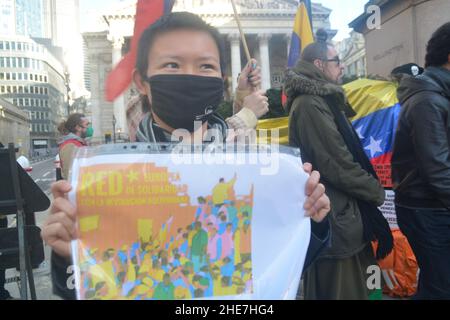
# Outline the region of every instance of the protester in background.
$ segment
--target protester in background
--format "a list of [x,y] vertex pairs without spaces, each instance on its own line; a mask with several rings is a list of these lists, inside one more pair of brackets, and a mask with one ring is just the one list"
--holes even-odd
[[418,65],[414,63],[409,63],[397,67],[392,70],[391,73],[391,77],[393,81],[395,81],[399,83],[403,78],[407,76],[412,77],[410,76],[415,77],[422,74],[424,71],[424,69]]
[[417,259],[420,270],[416,299],[450,299],[450,23],[446,23],[435,32],[427,46],[425,72],[421,76],[404,78],[398,89],[398,97],[402,107],[393,150],[392,171],[398,225],[407,238]]
[[392,236],[388,224],[377,207],[384,203],[385,194],[355,132],[347,118],[355,114],[348,102],[343,89],[338,84],[343,74],[344,67],[335,48],[327,42],[327,32],[320,29],[317,34],[317,41],[304,49],[302,56],[295,68],[287,71],[284,85],[288,100],[287,106],[290,113],[289,134],[290,146],[300,147],[303,160],[312,163],[314,169],[319,171],[332,205],[329,219],[331,226],[332,242],[331,247],[323,250],[318,260],[306,271],[304,280],[305,290],[305,299],[368,299],[370,293],[367,286],[367,268],[372,265],[377,265],[370,242],[375,238],[379,240],[381,248],[378,253],[382,258],[392,250]]
[[86,146],[87,144],[85,139],[93,136],[93,130],[88,119],[82,114],[75,113],[69,116],[69,118],[58,126],[58,130],[63,136],[59,144],[59,154],[62,177],[66,180],[68,179],[69,172],[75,152],[75,149],[79,147]]

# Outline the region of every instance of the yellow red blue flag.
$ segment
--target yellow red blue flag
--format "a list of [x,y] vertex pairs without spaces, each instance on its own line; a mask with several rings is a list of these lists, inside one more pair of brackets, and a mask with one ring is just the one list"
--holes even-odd
[[314,39],[311,24],[311,20],[309,16],[307,7],[305,1],[301,1],[296,14],[292,36],[288,61],[288,68],[294,67],[297,61],[300,57],[301,52],[305,47],[314,42]]
[[[305,47],[314,42],[314,38],[312,30],[311,18],[309,15],[309,11],[307,7],[306,1],[301,1],[299,6],[295,17],[293,30],[292,34],[289,54],[287,68],[293,68],[299,59],[302,51]],[[282,96],[282,105],[284,106],[287,101],[287,97],[283,91]]]

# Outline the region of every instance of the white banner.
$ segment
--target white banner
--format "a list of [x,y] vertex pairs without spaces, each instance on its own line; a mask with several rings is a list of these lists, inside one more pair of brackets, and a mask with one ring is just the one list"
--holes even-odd
[[[73,259],[79,270],[76,278],[78,299],[295,299],[310,238],[310,219],[303,216],[304,188],[307,178],[302,169],[299,157],[284,153],[272,153],[270,157],[276,157],[279,165],[272,175],[260,174],[268,163],[261,164],[256,161],[232,162],[233,155],[226,154],[227,162],[220,165],[200,163],[182,164],[169,154],[145,154],[137,153],[96,155],[87,151],[88,156],[75,159],[71,179],[73,187],[68,199],[77,206],[79,240],[73,243]],[[259,154],[239,154],[248,159],[258,159]]]
[[395,194],[393,190],[385,190],[386,196],[384,204],[380,207],[379,208],[388,222],[390,226],[391,230],[398,230],[399,228],[398,224],[397,223],[397,218],[395,208]]

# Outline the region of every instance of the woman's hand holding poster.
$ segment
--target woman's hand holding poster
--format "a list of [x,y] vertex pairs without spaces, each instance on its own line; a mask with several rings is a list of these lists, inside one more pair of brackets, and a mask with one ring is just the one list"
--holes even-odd
[[[263,173],[268,161],[258,161],[259,153],[241,153],[247,159],[238,163],[228,155],[221,164],[205,164],[202,160],[184,164],[176,160],[169,154],[148,154],[137,152],[103,154],[86,149],[80,151],[74,162],[71,177],[73,189],[68,198],[77,208],[78,240],[73,242],[73,259],[78,268],[76,282],[78,299],[294,299],[296,294],[310,237],[310,222],[303,212],[304,188],[307,176],[301,168],[300,158],[288,153],[272,152],[273,161],[277,161],[276,167],[271,174]],[[249,161],[253,155],[256,161]]]

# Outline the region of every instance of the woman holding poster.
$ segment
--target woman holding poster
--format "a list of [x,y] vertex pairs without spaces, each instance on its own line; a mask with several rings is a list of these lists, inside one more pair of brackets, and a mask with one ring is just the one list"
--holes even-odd
[[[202,123],[199,129],[201,133],[212,126],[221,130],[227,128],[227,124],[214,113],[223,97],[223,61],[219,32],[192,13],[171,13],[147,29],[141,38],[138,52],[137,67],[134,73],[134,80],[141,93],[146,95],[151,102],[152,111],[139,125],[138,140],[151,143],[171,141],[171,134],[177,129],[183,129],[194,136],[194,121],[198,120]],[[65,298],[74,298],[74,291],[67,288],[67,268],[70,263],[71,249],[70,242],[78,237],[76,229],[77,211],[65,195],[71,191],[72,187],[68,182],[62,181],[53,185],[52,190],[54,198],[51,214],[43,227],[42,236],[46,243],[52,247],[52,276],[55,292]],[[179,256],[180,264],[174,272],[169,268],[160,283],[157,292],[168,292],[169,276],[177,286],[175,292],[187,289],[193,297],[209,291],[211,282],[220,282],[228,286],[224,291],[243,290],[247,282],[240,283],[232,277],[236,267],[230,264],[234,258],[233,253],[209,266],[203,266],[203,262],[207,260],[208,248],[205,241],[208,237],[197,230],[194,234],[198,248],[190,248],[196,259],[197,264],[192,263],[188,257]],[[306,164],[302,167],[309,176],[304,186],[306,196],[304,207],[306,213],[313,221],[311,239],[304,266],[308,266],[321,249],[329,242],[329,226],[325,219],[330,209],[330,202],[321,183],[319,172],[312,172],[312,165]],[[137,273],[132,275],[134,281],[141,283],[137,288],[126,292],[133,296],[141,296],[142,283],[155,281]],[[242,279],[248,279],[251,268],[248,262],[238,264],[242,271]],[[129,183],[134,182],[138,178],[131,169],[126,173]],[[184,238],[188,238],[192,225],[184,225],[182,231]],[[129,256],[131,271],[140,261]],[[258,101],[263,100],[260,93],[254,93],[251,98]],[[242,210],[246,203],[245,199],[235,206]],[[158,253],[154,253],[152,259],[159,261]],[[211,196],[211,206],[205,210],[212,210],[214,205]],[[146,255],[154,249],[144,249]],[[193,226],[201,229],[201,223]],[[216,277],[210,282],[210,274]],[[230,223],[229,232],[233,231]],[[192,214],[195,220],[195,209]],[[208,111],[203,107],[206,103]],[[181,262],[186,257],[187,261]]]

